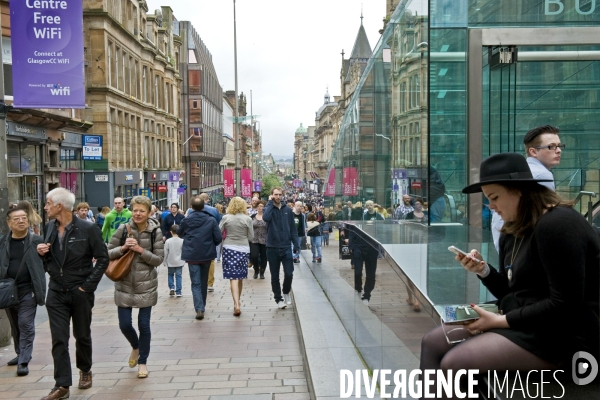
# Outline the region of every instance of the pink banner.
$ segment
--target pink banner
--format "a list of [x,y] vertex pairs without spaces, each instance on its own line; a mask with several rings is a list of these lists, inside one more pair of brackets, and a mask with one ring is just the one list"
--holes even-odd
[[335,196],[335,168],[332,168],[329,173],[329,175],[324,194],[326,196]]
[[250,169],[241,169],[241,196],[244,197],[251,197],[252,195],[252,170]]
[[353,167],[348,168],[343,168],[343,195],[348,196],[356,196],[358,193],[358,176],[357,169]]
[[234,197],[235,195],[235,188],[234,184],[235,178],[235,171],[232,169],[226,169],[223,171],[224,193],[224,197]]

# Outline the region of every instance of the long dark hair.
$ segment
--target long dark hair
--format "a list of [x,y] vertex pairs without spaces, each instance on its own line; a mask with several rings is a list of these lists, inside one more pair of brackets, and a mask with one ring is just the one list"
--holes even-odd
[[563,206],[572,207],[574,203],[571,201],[565,201],[552,190],[540,184],[509,184],[500,184],[505,187],[509,192],[516,193],[521,192],[520,200],[518,205],[516,221],[506,222],[500,232],[506,234],[510,234],[521,238],[528,230],[533,229],[539,220],[546,211],[558,206]]

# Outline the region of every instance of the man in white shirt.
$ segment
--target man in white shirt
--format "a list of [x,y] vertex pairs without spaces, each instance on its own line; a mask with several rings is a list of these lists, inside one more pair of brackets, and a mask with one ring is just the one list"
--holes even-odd
[[[560,142],[559,134],[559,128],[549,125],[545,125],[534,128],[527,132],[523,140],[526,151],[527,161],[534,179],[552,179],[552,182],[538,182],[543,185],[554,191],[555,191],[554,177],[550,169],[560,164],[560,160],[562,155],[562,151],[566,146]],[[492,216],[492,233],[495,247],[499,253],[499,243],[500,231],[504,222],[498,214],[494,212]]]

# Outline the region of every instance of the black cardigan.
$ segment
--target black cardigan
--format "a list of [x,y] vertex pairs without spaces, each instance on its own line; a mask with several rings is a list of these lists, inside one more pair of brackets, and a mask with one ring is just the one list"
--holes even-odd
[[[565,340],[579,348],[584,347],[598,355],[599,329],[599,294],[600,238],[586,220],[573,209],[565,207],[557,207],[550,210],[540,218],[534,229],[526,234],[521,244],[521,239],[510,235],[502,235],[500,239],[500,265],[497,272],[493,267],[490,274],[481,281],[499,301],[499,307],[503,312],[511,329],[539,334],[545,337],[552,336],[557,340]],[[512,263],[513,269],[512,280],[508,281],[506,267]],[[516,255],[513,261],[513,248]]]

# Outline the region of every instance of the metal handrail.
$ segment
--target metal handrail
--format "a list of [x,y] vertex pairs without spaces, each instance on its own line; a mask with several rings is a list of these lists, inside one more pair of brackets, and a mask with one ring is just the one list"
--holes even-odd
[[589,223],[592,224],[593,220],[593,205],[592,198],[596,198],[596,194],[595,192],[587,191],[580,191],[574,201],[574,205],[575,205],[580,201],[583,196],[589,196],[588,207],[587,218]]

